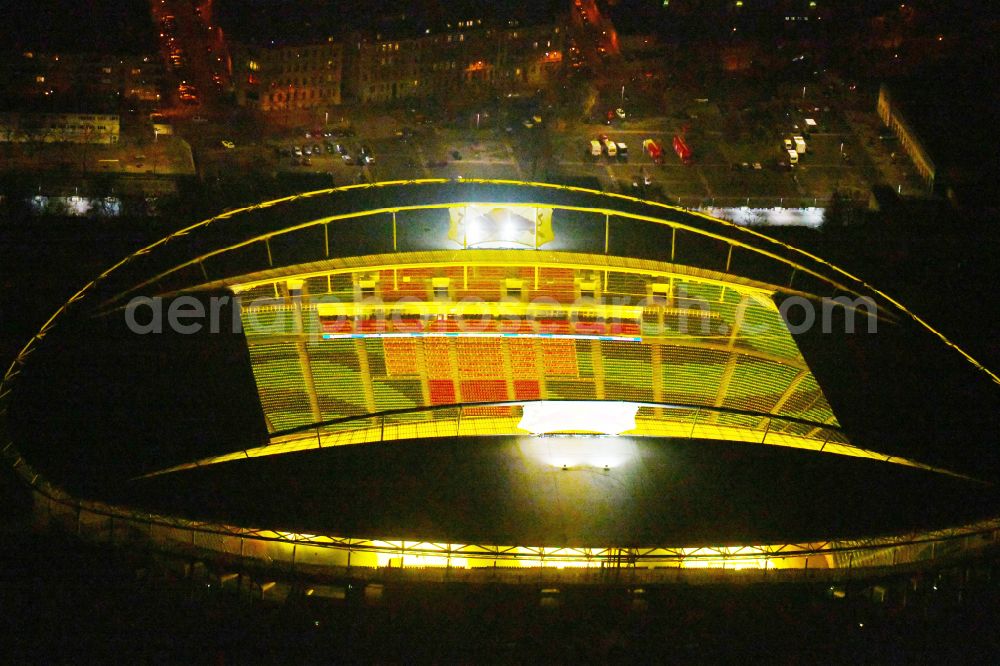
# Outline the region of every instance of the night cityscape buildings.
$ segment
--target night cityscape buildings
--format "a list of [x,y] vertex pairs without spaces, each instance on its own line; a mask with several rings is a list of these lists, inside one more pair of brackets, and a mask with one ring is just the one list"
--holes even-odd
[[1000,309],[988,305],[997,270],[996,15],[955,2],[565,0],[535,3],[153,0],[147,4],[45,1],[7,25],[0,69],[0,342],[9,365],[0,390],[4,523],[3,596],[20,610],[3,620],[14,660],[330,660],[729,660],[812,654],[834,659],[960,659],[996,653],[1000,459],[996,452]]

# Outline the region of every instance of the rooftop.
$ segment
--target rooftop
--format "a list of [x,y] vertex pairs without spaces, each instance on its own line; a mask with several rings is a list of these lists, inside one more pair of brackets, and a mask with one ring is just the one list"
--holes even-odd
[[514,21],[522,25],[553,21],[563,5],[552,0],[530,3],[507,0],[486,4],[461,0],[447,3],[431,0],[420,2],[401,2],[397,0],[380,0],[362,5],[344,0],[325,2],[314,0],[252,0],[248,3],[222,0],[217,7],[219,21],[228,35],[239,41],[254,43],[303,43],[324,39],[331,36],[340,37],[354,30],[383,34],[388,39],[401,39],[451,29],[458,29],[460,22],[471,21],[478,26]]
[[5,12],[0,31],[0,50],[9,52],[38,51],[49,53],[94,53],[122,55],[150,53],[156,52],[157,47],[150,11],[146,3],[123,0],[82,0],[75,2],[64,0],[34,0],[20,11],[12,10]]
[[[959,411],[980,394],[995,404],[995,386],[912,322],[886,313],[879,335],[789,337],[771,293],[828,293],[833,286],[817,258],[798,265],[763,236],[682,210],[598,192],[493,181],[419,181],[320,191],[203,222],[133,258],[123,270],[103,279],[86,298],[109,309],[106,317],[67,317],[32,354],[11,401],[13,438],[42,473],[78,495],[207,519],[346,536],[565,545],[675,541],[728,543],[788,538],[871,535],[905,527],[931,528],[988,515],[995,506],[995,488],[909,466],[907,457],[993,480],[997,468],[988,441],[1000,411],[987,404],[966,418]],[[244,322],[239,331],[137,336],[114,306],[137,292],[166,295],[197,288],[206,297],[230,294],[225,287],[241,292]],[[539,401],[562,402],[610,403],[636,405],[635,428],[521,427],[511,406]],[[500,317],[472,316],[480,331],[452,331],[446,310],[475,291]],[[649,307],[608,309],[581,296],[596,289],[616,296],[662,294]],[[365,309],[376,284],[395,309],[386,330]],[[659,319],[694,316],[714,326],[659,330]],[[918,366],[907,369],[884,359],[886,350],[906,349]],[[908,387],[924,396],[929,373],[938,391],[900,411]],[[529,324],[510,331],[511,314],[526,315]],[[589,453],[601,460],[566,461],[560,455]],[[541,307],[513,296],[543,293]],[[556,315],[568,308],[581,311],[574,322]],[[874,459],[851,444],[892,456]],[[430,314],[428,329],[412,314]],[[967,388],[952,391],[946,376]]]

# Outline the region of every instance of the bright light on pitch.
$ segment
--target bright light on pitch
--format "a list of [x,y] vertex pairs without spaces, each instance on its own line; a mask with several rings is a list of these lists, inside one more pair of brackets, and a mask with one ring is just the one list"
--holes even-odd
[[540,434],[564,432],[590,432],[604,434],[618,434],[637,428],[635,419],[639,408],[638,404],[623,402],[591,401],[549,401],[530,402],[524,405],[522,419],[518,427],[534,434]]
[[520,447],[522,454],[552,466],[569,470],[584,468],[611,469],[621,466],[637,455],[636,444],[629,439],[614,437],[547,437],[534,439],[526,439],[521,442]]

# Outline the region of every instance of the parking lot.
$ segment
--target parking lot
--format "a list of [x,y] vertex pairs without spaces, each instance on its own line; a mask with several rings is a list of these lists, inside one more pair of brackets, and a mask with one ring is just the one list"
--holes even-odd
[[[616,119],[611,123],[547,121],[526,128],[522,122],[483,122],[477,130],[478,118],[463,127],[434,118],[415,119],[412,113],[337,110],[335,121],[273,133],[265,139],[236,138],[232,149],[213,143],[204,152],[204,168],[222,173],[233,168],[270,173],[327,173],[333,185],[429,177],[537,180],[595,185],[607,191],[630,192],[691,207],[748,206],[824,206],[835,192],[859,202],[866,201],[873,183],[885,179],[874,161],[887,146],[864,142],[840,112],[816,106],[796,107],[793,103],[749,124],[712,104],[693,101],[687,109],[669,116]],[[603,136],[628,146],[627,157],[590,154],[590,141]],[[797,134],[805,136],[806,150],[792,166],[782,142]],[[673,136],[681,134],[693,153],[686,165],[672,149]],[[663,148],[659,164],[643,151],[643,142],[651,138]],[[806,127],[806,116],[814,123]]]
[[400,123],[398,128],[390,132],[375,132],[363,125],[347,133],[340,129],[290,131],[261,143],[229,149],[212,148],[212,161],[252,163],[275,172],[316,172],[329,174],[336,184],[439,177],[447,178],[476,177],[510,179],[524,177],[508,141],[499,139],[490,131],[464,131],[441,129],[428,126],[413,128]]

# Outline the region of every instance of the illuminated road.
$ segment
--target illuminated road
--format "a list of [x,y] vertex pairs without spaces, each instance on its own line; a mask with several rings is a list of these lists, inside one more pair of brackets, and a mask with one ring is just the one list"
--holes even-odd
[[[229,80],[224,66],[225,48],[219,32],[207,23],[199,5],[186,0],[150,0],[152,14],[156,23],[161,43],[161,52],[168,81],[172,81],[171,99],[179,103],[177,85],[184,81],[197,87],[198,104],[211,105],[218,100],[220,93]],[[179,48],[183,53],[183,66],[177,67],[172,63],[170,54]],[[175,27],[172,31],[166,27],[164,21],[173,21]],[[203,4],[210,11],[211,1]]]

